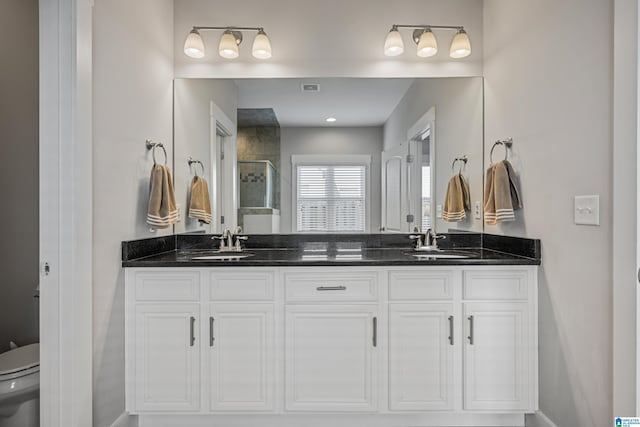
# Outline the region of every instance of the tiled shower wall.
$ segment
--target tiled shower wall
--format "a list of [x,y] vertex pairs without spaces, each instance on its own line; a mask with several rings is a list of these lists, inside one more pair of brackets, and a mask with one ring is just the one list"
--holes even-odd
[[275,173],[273,185],[274,191],[273,204],[272,208],[280,209],[280,128],[274,126],[270,127],[262,126],[257,127],[247,127],[238,129],[237,140],[237,147],[238,151],[237,155],[238,161],[245,160],[267,160],[271,161],[275,168]]

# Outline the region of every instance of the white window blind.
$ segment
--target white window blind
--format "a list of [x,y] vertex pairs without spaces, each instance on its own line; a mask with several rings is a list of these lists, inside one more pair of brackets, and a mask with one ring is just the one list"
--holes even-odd
[[422,212],[421,229],[424,231],[432,227],[431,220],[431,173],[430,166],[423,166],[421,171],[422,175]]
[[297,232],[366,232],[366,165],[299,165],[296,168],[297,194]]

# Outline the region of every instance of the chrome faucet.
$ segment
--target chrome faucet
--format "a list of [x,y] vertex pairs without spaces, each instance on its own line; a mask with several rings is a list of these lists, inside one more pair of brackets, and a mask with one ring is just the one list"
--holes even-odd
[[422,235],[417,228],[414,228],[414,233],[419,233],[409,235],[409,239],[416,240],[415,250],[420,251],[434,251],[439,250],[437,244],[437,240],[446,238],[446,235],[437,235],[435,231],[430,228]]
[[211,239],[215,239],[220,240],[219,251],[222,252],[242,252],[241,241],[248,239],[248,236],[239,235],[243,232],[241,227],[237,227],[235,233],[233,233],[228,229],[225,228],[220,236],[212,236]]

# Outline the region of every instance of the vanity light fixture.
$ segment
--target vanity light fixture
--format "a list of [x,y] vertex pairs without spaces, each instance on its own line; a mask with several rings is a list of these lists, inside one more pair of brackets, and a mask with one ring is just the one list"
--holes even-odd
[[431,57],[437,54],[438,50],[437,40],[432,30],[453,30],[457,31],[451,43],[450,50],[450,57],[456,59],[465,58],[471,54],[471,43],[468,35],[462,26],[413,25],[406,25],[394,24],[387,35],[384,46],[384,54],[391,57],[401,55],[404,51],[404,44],[399,29],[402,28],[414,29],[412,37],[417,46],[416,54],[421,57]]
[[330,117],[325,120],[325,121],[329,123],[332,123],[337,121],[338,120],[334,117]]
[[205,47],[200,31],[205,30],[214,30],[223,31],[219,44],[218,52],[221,57],[228,59],[233,59],[239,57],[239,46],[243,40],[243,35],[241,31],[256,31],[257,33],[252,46],[252,55],[258,59],[269,59],[272,55],[271,44],[269,39],[262,27],[234,27],[232,26],[224,27],[194,26],[187,36],[184,46],[184,53],[191,58],[199,59],[205,57]]

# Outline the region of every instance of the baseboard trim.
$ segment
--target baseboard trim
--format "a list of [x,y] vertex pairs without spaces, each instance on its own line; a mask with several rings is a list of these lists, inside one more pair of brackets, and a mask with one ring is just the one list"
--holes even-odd
[[[532,415],[530,416],[534,419],[534,423],[532,427],[557,427],[557,425],[550,420],[543,412],[539,411]],[[529,418],[529,416],[526,417]]]
[[132,427],[131,422],[131,417],[127,412],[123,412],[111,425],[111,427]]
[[245,427],[249,426],[272,427],[298,427],[302,425],[306,427],[351,427],[355,426],[382,427],[414,426],[431,427],[525,427],[525,418],[523,414],[448,413],[434,413],[427,414],[291,414],[247,414],[227,415],[223,414],[215,415],[173,415],[169,414],[157,415],[143,415],[139,417],[139,425],[145,427]]

